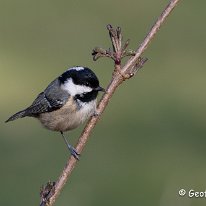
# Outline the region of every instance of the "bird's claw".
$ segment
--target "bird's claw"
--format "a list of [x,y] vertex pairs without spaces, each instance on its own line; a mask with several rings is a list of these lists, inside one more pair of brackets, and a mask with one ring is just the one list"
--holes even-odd
[[99,112],[95,110],[95,111],[92,116],[97,117],[101,114]]
[[71,147],[69,147],[70,152],[73,157],[78,160],[79,160],[79,158],[80,154],[77,152],[75,148]]

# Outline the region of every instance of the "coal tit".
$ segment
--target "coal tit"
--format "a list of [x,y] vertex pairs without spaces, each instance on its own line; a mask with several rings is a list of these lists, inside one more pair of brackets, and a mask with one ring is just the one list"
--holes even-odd
[[37,97],[29,107],[11,116],[6,122],[12,121],[26,116],[33,117],[37,118],[42,124],[47,129],[60,132],[68,148],[73,156],[77,159],[79,155],[75,149],[69,144],[64,136],[63,132],[74,129],[90,117],[96,113],[96,99],[99,91],[104,91],[104,89],[99,86],[99,81],[97,77],[93,71],[86,67],[77,66],[70,68],[57,78],[49,84],[47,88],[37,96]]

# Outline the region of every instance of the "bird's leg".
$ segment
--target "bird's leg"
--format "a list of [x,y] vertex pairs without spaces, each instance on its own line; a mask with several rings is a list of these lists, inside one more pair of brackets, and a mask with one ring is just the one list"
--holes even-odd
[[69,144],[62,131],[60,132],[64,140],[64,141],[68,148],[71,154],[75,159],[79,160],[79,155],[80,155],[73,146]]

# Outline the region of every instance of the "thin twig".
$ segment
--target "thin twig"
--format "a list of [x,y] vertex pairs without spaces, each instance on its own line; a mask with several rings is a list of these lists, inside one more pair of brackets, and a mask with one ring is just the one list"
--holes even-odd
[[[106,92],[103,96],[98,105],[97,110],[98,116],[94,116],[89,120],[82,133],[79,139],[76,149],[78,153],[81,153],[86,144],[91,133],[101,115],[105,109],[117,87],[125,80],[133,76],[137,70],[142,67],[146,60],[140,57],[148,46],[151,41],[160,28],[160,27],[165,21],[167,16],[169,15],[180,0],[171,0],[153,26],[139,47],[136,51],[134,56],[129,59],[123,68],[121,68],[121,62],[115,62],[115,69],[113,73],[112,79],[109,85],[106,90]],[[50,188],[50,193],[45,197],[43,202],[39,205],[45,205],[50,206],[54,205],[54,204],[62,189],[65,184],[70,176],[77,162],[75,158],[71,156],[68,160],[66,165],[58,179],[55,184],[53,188]],[[121,48],[121,42],[117,42],[110,34],[113,44],[113,49],[120,52]],[[117,38],[122,38],[119,29],[121,28],[117,28]],[[115,58],[115,56],[111,56],[110,51],[104,55],[113,59]],[[105,56],[101,54],[100,54],[96,57]],[[122,56],[126,56],[123,51],[122,52]],[[111,24],[108,29],[112,29]],[[118,59],[120,54],[118,53]],[[128,43],[126,43],[126,48]]]
[[155,23],[150,30],[136,51],[136,55],[132,58],[129,59],[123,68],[123,72],[126,72],[127,70],[131,65],[135,65],[135,64],[138,59],[143,53],[145,51],[149,44],[157,33],[161,26],[165,21],[166,19],[175,7],[180,0],[170,0],[169,4],[166,7],[162,13],[156,21]]

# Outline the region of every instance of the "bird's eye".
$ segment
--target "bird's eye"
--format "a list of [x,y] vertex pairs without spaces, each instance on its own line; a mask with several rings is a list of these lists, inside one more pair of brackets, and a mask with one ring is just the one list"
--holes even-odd
[[89,86],[89,82],[86,82],[85,85],[88,86]]

